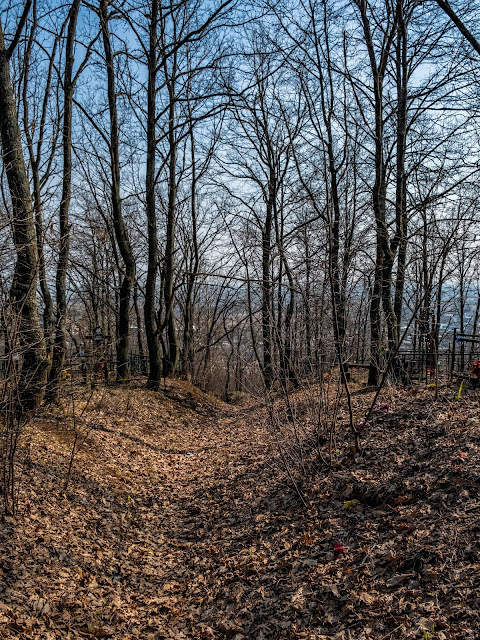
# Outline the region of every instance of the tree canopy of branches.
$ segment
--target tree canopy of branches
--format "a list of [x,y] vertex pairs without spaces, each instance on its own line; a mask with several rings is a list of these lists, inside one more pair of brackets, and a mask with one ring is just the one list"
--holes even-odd
[[336,363],[346,383],[350,363],[368,365],[370,384],[378,385],[384,372],[401,378],[401,345],[424,352],[433,364],[449,329],[477,332],[480,306],[478,258],[478,83],[480,46],[474,7],[440,0],[420,3],[409,0],[283,0],[279,2],[98,0],[63,3],[29,0],[24,3],[7,2],[0,11],[1,242],[4,250],[1,264],[3,357],[18,379],[18,411],[34,410],[43,400],[56,401],[64,370],[77,367],[85,379],[102,371],[124,382],[137,373],[146,375],[148,386],[158,390],[162,376],[181,375],[227,396],[237,391],[297,386],[302,379],[316,379]]

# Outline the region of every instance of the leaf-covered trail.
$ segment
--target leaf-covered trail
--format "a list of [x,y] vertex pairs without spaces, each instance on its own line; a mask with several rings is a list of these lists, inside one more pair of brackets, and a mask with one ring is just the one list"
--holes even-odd
[[220,598],[229,599],[228,581],[222,580],[228,566],[219,564],[219,554],[226,558],[231,546],[236,563],[243,552],[249,557],[247,532],[255,518],[255,500],[266,448],[263,431],[249,422],[247,410],[240,421],[237,412],[209,405],[209,400],[179,388],[177,392],[156,398],[151,392],[136,389],[129,397],[114,391],[98,401],[91,421],[94,427],[76,460],[72,481],[65,495],[61,490],[71,438],[58,420],[44,420],[42,433],[35,437],[21,501],[21,513],[16,523],[6,521],[2,537],[0,628],[4,625],[4,637],[47,638],[103,637],[124,638],[154,638],[213,637],[212,619],[225,617],[219,624],[235,627],[234,617],[242,621],[241,590],[237,585],[231,606],[226,608],[225,616],[214,616],[210,606]]
[[[398,396],[388,415],[376,418],[359,460],[349,459],[348,446],[336,471],[319,470],[307,488],[310,509],[305,509],[285,482],[262,422],[262,412],[253,406],[235,409],[219,404],[185,384],[174,383],[164,395],[140,389],[107,391],[92,402],[87,423],[92,429],[76,461],[71,483],[65,495],[62,490],[71,436],[60,416],[46,415],[36,430],[27,460],[18,520],[4,522],[0,542],[0,638],[51,639],[107,637],[117,639],[274,639],[349,640],[423,638],[438,640],[477,640],[479,618],[479,437],[478,402],[464,401],[461,418],[446,405],[425,406],[425,399]],[[348,549],[337,561],[332,548],[337,541]]]

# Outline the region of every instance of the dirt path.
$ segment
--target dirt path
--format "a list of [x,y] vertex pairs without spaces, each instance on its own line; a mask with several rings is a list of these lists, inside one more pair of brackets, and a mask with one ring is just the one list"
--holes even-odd
[[[478,404],[467,404],[460,431],[442,407],[424,412],[422,399],[412,419],[410,398],[399,399],[394,410],[373,426],[382,437],[372,433],[361,459],[349,461],[347,447],[342,465],[336,471],[318,473],[307,488],[311,506],[307,511],[283,480],[256,407],[233,409],[219,404],[186,385],[177,385],[161,395],[142,390],[110,390],[89,408],[90,435],[76,462],[68,492],[61,491],[71,440],[60,417],[44,416],[41,432],[33,437],[17,522],[5,521],[0,542],[0,637],[50,640],[84,638],[196,640],[201,638],[349,640],[422,638],[426,640],[478,640],[479,580],[479,453]],[[346,547],[346,554],[335,560],[332,548],[337,541]]]
[[[93,407],[91,420],[95,425],[75,462],[73,479],[65,495],[60,488],[68,459],[69,438],[58,421],[44,420],[42,433],[36,438],[23,486],[29,489],[20,502],[20,513],[16,522],[6,520],[2,534],[0,626],[4,637],[41,638],[110,637],[117,638],[191,638],[214,637],[210,625],[219,618],[209,609],[218,598],[228,598],[225,564],[218,566],[219,553],[225,558],[232,546],[237,560],[239,553],[249,554],[247,530],[255,520],[255,487],[259,479],[266,450],[262,430],[249,423],[249,412],[202,405],[202,397],[189,408],[184,406],[185,398],[177,393],[159,397],[140,389],[127,399],[113,392],[101,401],[103,408]],[[233,603],[236,611],[240,592],[237,587]],[[230,607],[225,624],[233,617]]]

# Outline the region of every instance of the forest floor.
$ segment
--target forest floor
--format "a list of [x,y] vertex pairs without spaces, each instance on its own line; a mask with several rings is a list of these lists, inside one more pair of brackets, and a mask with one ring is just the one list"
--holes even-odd
[[[50,639],[97,638],[156,640],[205,639],[260,640],[265,639],[360,640],[367,639],[480,640],[480,404],[472,394],[454,402],[455,389],[444,387],[436,403],[430,388],[386,392],[381,401],[388,402],[362,433],[362,452],[354,455],[347,427],[340,421],[333,469],[319,462],[303,485],[306,508],[291,488],[268,431],[267,412],[252,402],[235,407],[218,402],[187,384],[175,381],[159,394],[139,388],[97,390],[87,406],[79,398],[75,408],[80,439],[88,437],[75,459],[68,489],[63,488],[73,437],[70,407],[40,416],[33,426],[23,474],[17,517],[0,522],[0,638]],[[355,412],[365,411],[373,394],[354,395]],[[334,544],[344,547],[336,555]]]

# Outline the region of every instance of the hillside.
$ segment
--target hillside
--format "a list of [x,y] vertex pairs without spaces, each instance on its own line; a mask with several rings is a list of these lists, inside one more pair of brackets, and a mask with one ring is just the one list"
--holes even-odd
[[[40,415],[32,430],[29,452],[24,462],[18,519],[4,519],[0,541],[0,637],[42,640],[92,638],[159,640],[294,638],[352,640],[374,639],[473,640],[480,638],[480,499],[480,423],[477,400],[472,395],[454,403],[454,391],[444,388],[441,399],[434,404],[430,389],[390,393],[388,410],[378,415],[362,436],[362,453],[353,455],[347,430],[339,429],[337,463],[330,470],[318,463],[302,484],[308,508],[304,507],[289,483],[267,430],[265,410],[251,402],[238,407],[227,406],[184,383],[176,382],[159,394],[139,388],[97,390],[87,407],[78,402],[78,429],[89,437],[75,459],[69,486],[63,490],[72,438],[71,423],[61,412]],[[370,394],[358,394],[354,399],[358,411],[369,404]],[[344,547],[336,555],[334,544]]]

